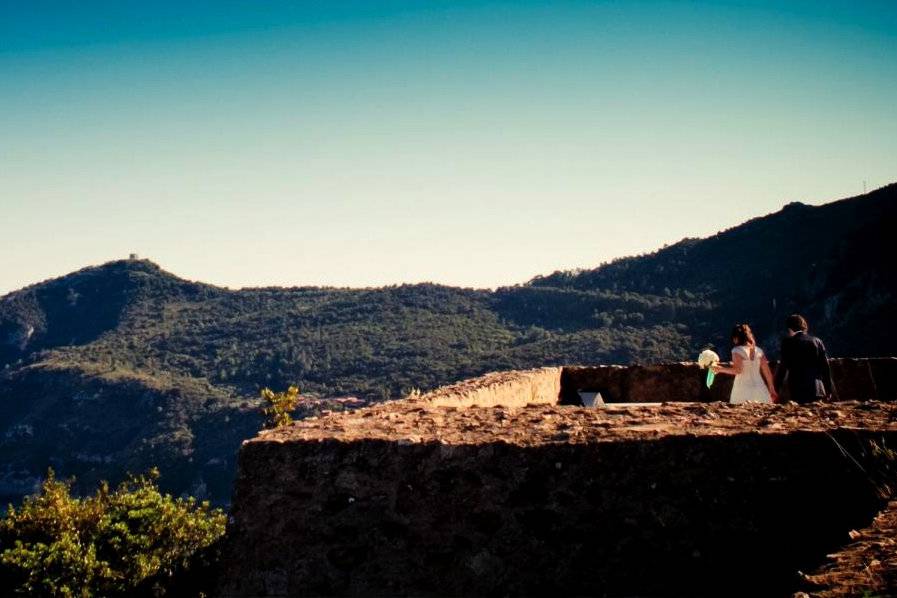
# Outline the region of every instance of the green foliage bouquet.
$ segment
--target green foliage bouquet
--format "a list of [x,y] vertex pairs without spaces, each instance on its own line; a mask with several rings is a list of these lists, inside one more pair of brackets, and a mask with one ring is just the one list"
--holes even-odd
[[712,368],[720,363],[720,358],[718,354],[710,349],[706,349],[700,353],[697,363],[703,369],[707,369],[706,385],[709,389],[714,382],[715,374]]

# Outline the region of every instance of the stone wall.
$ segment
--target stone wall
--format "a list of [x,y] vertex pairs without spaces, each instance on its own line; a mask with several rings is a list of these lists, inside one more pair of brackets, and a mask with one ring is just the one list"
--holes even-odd
[[416,401],[436,406],[471,407],[491,407],[495,406],[520,407],[530,404],[557,404],[561,389],[561,367],[546,367],[531,370],[496,372],[440,388],[420,396]]
[[[711,389],[706,387],[706,371],[701,369],[694,363],[672,363],[668,364],[621,366],[569,366],[563,368],[560,404],[579,404],[578,390],[600,391],[606,402],[727,401],[731,392],[733,377],[725,375],[718,375]],[[831,359],[830,364],[838,398],[842,400],[870,400],[891,401],[897,399],[897,358],[870,358],[866,359]],[[771,364],[774,372],[776,363]],[[787,390],[783,397],[787,400]]]
[[[897,445],[897,359],[831,360],[841,402],[809,405],[728,405],[731,377],[721,376],[710,390],[704,384],[706,373],[691,363],[638,366],[575,366],[489,374],[410,399],[302,420],[282,429],[264,432],[241,447],[232,515],[219,594],[230,596],[359,595],[525,595],[542,594],[626,596],[783,595],[800,586],[797,572],[821,567],[826,555],[847,543],[849,530],[867,526],[882,505],[880,473],[894,464],[881,464],[872,444]],[[576,407],[579,390],[600,391],[607,402],[664,404],[594,409]]]
[[[429,405],[463,407],[489,407],[493,406],[520,407],[529,404],[555,404],[580,405],[579,391],[600,391],[605,402],[697,402],[728,401],[733,381],[732,376],[718,375],[712,387],[706,388],[706,372],[693,362],[645,365],[620,366],[614,365],[550,367],[518,371],[496,372],[437,389],[414,399]],[[897,399],[897,358],[871,358],[867,359],[831,359],[830,363],[839,400],[877,400],[888,401]],[[782,398],[788,399],[786,391]]]
[[879,496],[869,443],[897,443],[897,404],[855,402],[807,406],[777,405],[675,404],[602,410],[547,405],[456,409],[405,401],[302,421],[243,444],[220,595],[233,596],[294,595],[652,595],[783,595],[798,585],[797,570],[809,571],[823,563],[826,555],[848,541],[847,531],[865,526],[884,503]]
[[843,400],[869,400],[892,401],[897,400],[897,358],[840,359],[834,359],[830,361],[834,382],[839,398]]
[[671,363],[651,365],[616,366],[564,366],[561,381],[562,392],[560,404],[580,404],[578,390],[600,391],[605,402],[659,402],[728,401],[733,378],[729,376],[718,376],[710,389],[706,387],[706,371],[694,363]]

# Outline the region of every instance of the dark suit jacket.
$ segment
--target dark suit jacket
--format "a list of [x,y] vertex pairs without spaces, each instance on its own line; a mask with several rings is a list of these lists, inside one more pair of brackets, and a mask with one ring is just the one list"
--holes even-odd
[[835,393],[825,347],[821,340],[804,332],[800,332],[793,336],[784,338],[781,344],[781,357],[775,374],[775,386],[780,389],[787,373],[788,385],[792,400],[799,403],[807,403]]

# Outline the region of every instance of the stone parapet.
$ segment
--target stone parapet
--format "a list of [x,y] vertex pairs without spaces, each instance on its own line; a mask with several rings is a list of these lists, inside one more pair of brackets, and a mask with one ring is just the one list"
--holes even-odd
[[418,401],[402,401],[306,420],[264,434],[243,444],[220,594],[231,596],[284,595],[412,595],[416,596],[535,595],[784,595],[798,586],[797,570],[810,571],[847,540],[847,531],[866,525],[883,505],[869,459],[871,443],[897,443],[897,403],[857,402],[811,405],[742,405],[685,403],[596,409],[535,404],[522,407],[441,407]]
[[561,367],[546,367],[528,370],[496,372],[440,388],[414,399],[418,402],[435,406],[474,407],[491,407],[495,406],[520,407],[530,404],[557,404],[561,389]]
[[[578,404],[577,390],[599,390],[606,402],[671,402],[676,401],[697,402],[728,401],[733,382],[733,376],[719,375],[711,387],[706,387],[706,372],[694,362],[646,365],[618,366],[567,366],[563,368],[561,384],[561,404]],[[897,400],[897,358],[876,358],[844,359],[829,359],[838,400],[869,400],[888,401]],[[787,388],[783,394],[783,399],[788,400]],[[773,372],[777,363],[771,362]]]

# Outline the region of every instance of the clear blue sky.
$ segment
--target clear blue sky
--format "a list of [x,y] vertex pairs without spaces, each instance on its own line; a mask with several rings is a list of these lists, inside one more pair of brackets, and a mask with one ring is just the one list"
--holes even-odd
[[224,285],[371,285],[428,280],[470,286],[497,286],[564,268],[593,266],[614,257],[643,252],[687,236],[707,235],[795,200],[819,203],[861,192],[864,178],[870,189],[897,180],[897,2],[756,1],[706,2],[259,1],[169,2],[0,0],[0,293],[75,269],[138,252],[180,275]]

